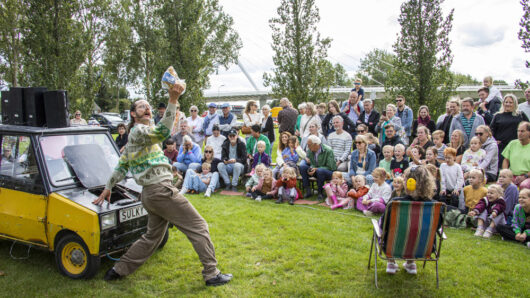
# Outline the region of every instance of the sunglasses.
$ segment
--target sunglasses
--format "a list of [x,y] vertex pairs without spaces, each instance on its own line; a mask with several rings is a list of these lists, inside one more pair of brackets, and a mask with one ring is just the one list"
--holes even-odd
[[360,141],[356,141],[355,144],[362,144],[364,142]]
[[360,83],[354,83],[354,85],[360,85]]
[[212,153],[214,152],[210,150],[206,150],[203,152],[208,153]]
[[363,133],[366,131],[364,130],[357,130],[358,133]]
[[399,99],[397,100],[395,101],[397,102],[402,102],[404,100]]
[[75,114],[75,116],[81,116],[81,114]]
[[197,112],[197,110],[191,110],[191,112]]
[[481,132],[480,132],[476,132],[475,135],[477,136],[481,136],[485,134]]

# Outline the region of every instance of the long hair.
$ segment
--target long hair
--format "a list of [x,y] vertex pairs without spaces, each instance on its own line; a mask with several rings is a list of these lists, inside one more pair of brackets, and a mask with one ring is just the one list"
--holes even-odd
[[515,116],[516,116],[520,115],[520,111],[518,111],[518,101],[517,97],[513,94],[510,93],[510,94],[505,95],[503,99],[502,105],[498,113],[504,113],[504,104],[508,98],[511,98],[513,102],[514,108],[513,112],[512,110],[512,115]]
[[130,115],[130,119],[131,119],[129,123],[128,124],[127,129],[127,133],[130,134],[131,129],[134,127],[135,123],[135,117],[132,116],[132,112],[135,112],[137,105],[137,101],[136,101],[132,103],[129,111]]
[[292,134],[290,132],[286,131],[285,131],[280,134],[280,141],[278,147],[279,145],[280,152],[284,150],[288,145],[288,142],[287,142],[287,145],[283,144],[282,141],[282,137],[283,135],[287,135],[288,137],[287,141],[288,140],[289,141],[290,137],[291,139]]
[[416,181],[416,188],[413,190],[408,189],[405,186],[405,191],[412,197],[416,199],[423,200],[432,200],[436,186],[434,178],[430,172],[425,166],[421,165],[420,166],[412,167],[405,170],[404,175],[404,179],[405,183],[411,178]]

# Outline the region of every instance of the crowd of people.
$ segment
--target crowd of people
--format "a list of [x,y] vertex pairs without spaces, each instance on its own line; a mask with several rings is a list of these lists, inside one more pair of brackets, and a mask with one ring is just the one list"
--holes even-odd
[[[180,188],[180,193],[202,193],[209,198],[216,189],[238,191],[238,185],[244,185],[244,195],[255,200],[272,199],[277,203],[287,202],[292,205],[296,200],[315,196],[333,209],[356,209],[368,216],[383,213],[390,199],[407,196],[405,175],[412,169],[419,168],[433,179],[434,190],[419,196],[447,203],[448,208],[479,219],[475,235],[487,238],[498,231],[504,238],[524,243],[530,248],[530,191],[523,189],[530,189],[530,88],[525,91],[525,103],[519,104],[514,94],[503,95],[492,84],[492,78],[486,77],[482,88],[477,91],[477,101],[471,98],[452,98],[447,101],[445,113],[435,120],[431,118],[428,106],[420,106],[416,113],[407,105],[405,96],[398,96],[380,112],[375,109],[373,100],[365,98],[360,79],[342,104],[334,100],[316,105],[310,102],[299,104],[295,109],[287,98],[282,98],[279,103],[282,109],[277,115],[278,131],[276,136],[270,107],[266,105],[259,109],[256,101],[248,101],[243,114],[243,124],[238,124],[237,118],[230,110],[230,105],[210,103],[205,117],[200,117],[197,106],[190,107],[188,117],[178,110],[171,137],[164,142],[164,153],[172,165],[175,184]],[[119,146],[126,144],[126,127],[119,127]],[[159,105],[155,123],[161,119],[165,111],[165,105]],[[273,145],[277,141],[276,159],[272,159]]]

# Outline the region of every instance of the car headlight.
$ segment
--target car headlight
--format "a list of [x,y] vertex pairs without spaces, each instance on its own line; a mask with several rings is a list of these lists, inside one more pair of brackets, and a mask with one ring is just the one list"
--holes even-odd
[[116,217],[116,213],[114,212],[110,213],[108,213],[101,216],[101,229],[103,230],[111,228],[115,226],[116,226],[117,222]]

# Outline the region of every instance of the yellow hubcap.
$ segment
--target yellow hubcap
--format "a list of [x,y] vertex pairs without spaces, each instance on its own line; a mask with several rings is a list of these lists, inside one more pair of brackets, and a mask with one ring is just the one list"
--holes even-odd
[[87,257],[85,252],[83,248],[80,244],[73,242],[66,244],[62,250],[61,259],[63,266],[66,270],[72,274],[81,274],[85,269],[87,265]]

